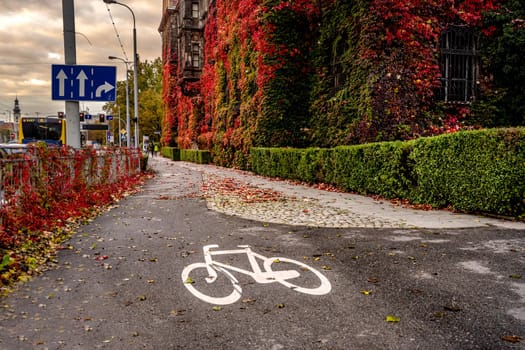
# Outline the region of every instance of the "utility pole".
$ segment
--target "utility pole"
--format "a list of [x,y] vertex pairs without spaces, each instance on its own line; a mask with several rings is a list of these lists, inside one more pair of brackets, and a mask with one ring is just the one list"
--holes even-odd
[[[63,20],[64,50],[65,65],[76,65],[76,49],[75,26],[74,4],[74,0],[62,0]],[[74,148],[81,148],[80,126],[79,107],[79,101],[65,101],[66,127],[66,131],[67,145],[68,145]]]

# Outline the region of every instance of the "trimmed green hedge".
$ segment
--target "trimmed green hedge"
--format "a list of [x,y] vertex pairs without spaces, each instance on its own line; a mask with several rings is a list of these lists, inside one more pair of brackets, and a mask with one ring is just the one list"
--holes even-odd
[[206,164],[211,163],[211,155],[210,151],[204,150],[182,149],[180,151],[180,160],[182,161],[186,161],[201,164]]
[[161,156],[165,157],[174,161],[185,161],[197,163],[202,164],[206,164],[211,163],[211,155],[210,151],[204,150],[181,149],[172,147],[161,147]]
[[286,178],[291,179],[301,179],[301,175],[298,170],[300,160],[303,154],[304,150],[291,148],[286,148],[282,149],[278,148],[254,148],[251,150],[259,150],[256,152],[251,151],[251,164],[254,172],[265,176]]
[[482,212],[502,215],[521,216],[525,215],[525,129],[520,128],[460,132],[405,142],[387,142],[353,146],[342,146],[331,149],[252,148],[250,153],[252,170],[256,173],[267,176],[287,178],[311,182],[324,182],[333,184],[348,191],[353,191],[365,194],[377,194],[387,198],[406,198],[415,203],[429,204],[435,207],[450,207],[457,210],[469,212]]
[[180,149],[173,147],[162,147],[161,150],[161,155],[164,157],[174,161],[180,161]]
[[490,213],[516,216],[525,214],[525,129],[492,129],[480,131],[463,132],[445,135],[439,137],[419,139],[414,142],[414,149],[410,156],[414,176],[417,180],[417,186],[411,193],[411,199],[418,203],[427,203],[439,207],[450,206],[458,210]]

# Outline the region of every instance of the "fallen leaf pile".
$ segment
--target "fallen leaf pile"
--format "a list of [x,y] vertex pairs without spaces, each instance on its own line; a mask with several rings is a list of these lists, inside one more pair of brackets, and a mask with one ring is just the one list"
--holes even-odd
[[201,189],[207,198],[215,195],[234,196],[245,203],[258,203],[272,201],[279,201],[285,199],[282,193],[268,189],[264,189],[253,186],[231,178],[226,178],[210,177],[202,187]]
[[430,211],[434,209],[431,205],[427,204],[421,204],[411,203],[409,200],[405,199],[401,199],[397,198],[393,199],[386,199],[381,196],[377,195],[371,195],[370,197],[377,201],[385,201],[385,200],[389,201],[392,205],[405,208],[420,210],[426,211]]

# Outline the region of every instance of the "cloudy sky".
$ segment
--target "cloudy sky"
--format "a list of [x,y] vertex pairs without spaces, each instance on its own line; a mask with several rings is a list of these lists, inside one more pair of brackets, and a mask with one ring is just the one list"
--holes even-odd
[[[65,64],[64,54],[62,0],[0,0],[0,120],[7,120],[13,108],[15,97],[18,96],[22,115],[53,115],[65,109],[64,101],[51,101],[51,64]],[[125,80],[125,65],[119,61],[107,60],[110,55],[133,60],[133,45],[132,36],[133,22],[131,12],[126,8],[118,4],[107,5],[101,0],[75,0],[76,59],[78,65],[117,65],[117,80]],[[137,48],[141,61],[154,59],[161,56],[161,39],[158,29],[162,13],[162,0],[118,0],[133,9],[136,17],[137,39]],[[94,114],[100,112],[102,103],[80,102],[80,109],[87,109]]]

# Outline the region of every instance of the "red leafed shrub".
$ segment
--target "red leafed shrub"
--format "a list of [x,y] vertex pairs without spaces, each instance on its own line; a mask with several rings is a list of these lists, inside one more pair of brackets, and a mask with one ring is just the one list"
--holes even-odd
[[39,232],[50,231],[62,227],[70,220],[85,216],[95,209],[108,204],[124,195],[142,181],[143,175],[140,170],[141,155],[136,150],[122,149],[105,150],[101,153],[91,149],[73,150],[69,148],[49,148],[43,144],[30,148],[24,158],[0,160],[1,183],[0,188],[0,253],[5,249],[10,249],[32,240],[40,240]]

